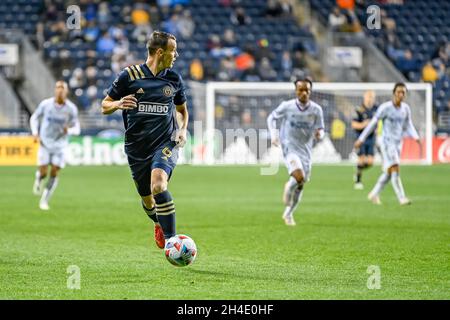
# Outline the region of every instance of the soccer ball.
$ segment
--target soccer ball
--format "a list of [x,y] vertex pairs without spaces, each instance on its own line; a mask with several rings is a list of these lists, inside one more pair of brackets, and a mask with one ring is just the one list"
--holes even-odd
[[179,267],[186,266],[192,263],[195,259],[197,255],[197,250],[195,242],[188,236],[180,234],[172,237],[166,242],[164,250],[167,260],[172,264]]

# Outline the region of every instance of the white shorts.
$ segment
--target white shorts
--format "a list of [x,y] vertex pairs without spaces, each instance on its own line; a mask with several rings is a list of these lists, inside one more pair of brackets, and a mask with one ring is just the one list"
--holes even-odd
[[310,177],[311,169],[311,162],[309,161],[302,160],[300,156],[298,154],[291,152],[289,152],[284,159],[286,165],[289,173],[290,175],[296,170],[301,170],[303,174],[305,181],[309,181]]
[[388,169],[394,165],[398,165],[400,164],[401,144],[387,144],[383,143],[379,146],[382,154],[383,162],[383,169],[386,173]]
[[65,167],[65,154],[64,149],[50,152],[50,151],[41,145],[38,150],[37,165],[40,166],[47,165],[51,164],[58,167],[63,168]]

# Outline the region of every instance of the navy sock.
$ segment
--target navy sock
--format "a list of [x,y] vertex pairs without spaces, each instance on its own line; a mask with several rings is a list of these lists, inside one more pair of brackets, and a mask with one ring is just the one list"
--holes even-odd
[[167,191],[162,192],[153,196],[156,203],[156,211],[158,220],[162,228],[164,234],[165,240],[175,235],[175,207],[170,193],[166,190]]
[[147,215],[153,222],[158,223],[158,220],[156,212],[156,208],[154,207],[153,207],[150,209],[149,209],[146,207],[144,202],[142,200],[142,206]]

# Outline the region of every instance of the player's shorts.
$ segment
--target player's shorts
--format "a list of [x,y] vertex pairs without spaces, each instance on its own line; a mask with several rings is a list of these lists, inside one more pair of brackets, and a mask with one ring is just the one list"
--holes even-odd
[[358,156],[374,156],[375,142],[375,138],[373,138],[365,141],[361,146],[358,151]]
[[64,168],[65,166],[65,154],[64,149],[53,151],[54,150],[49,150],[45,147],[41,145],[40,146],[38,152],[37,161],[37,165],[39,166],[43,166],[51,164],[60,168]]
[[394,165],[399,165],[400,163],[401,145],[399,144],[390,144],[382,143],[380,147],[381,153],[382,153],[383,163],[383,169],[386,173],[388,169]]
[[302,160],[302,157],[298,154],[294,152],[290,152],[285,155],[284,160],[288,170],[289,175],[290,175],[296,170],[301,170],[304,177],[305,182],[309,181],[310,177],[311,169],[311,162],[309,161],[305,161],[305,159]]
[[151,171],[156,168],[163,169],[167,173],[169,180],[176,165],[178,157],[178,148],[175,141],[171,141],[158,148],[150,159],[143,161],[136,160],[128,157],[128,161],[132,176],[140,196],[147,196],[151,194]]

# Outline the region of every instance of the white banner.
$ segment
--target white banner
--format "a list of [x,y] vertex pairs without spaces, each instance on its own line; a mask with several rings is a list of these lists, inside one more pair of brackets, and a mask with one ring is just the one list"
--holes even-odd
[[356,67],[358,68],[362,66],[362,52],[361,48],[357,47],[332,47],[328,49],[328,61],[331,66],[340,67]]
[[0,65],[15,65],[18,63],[19,59],[19,54],[18,45],[16,44],[0,44]]

